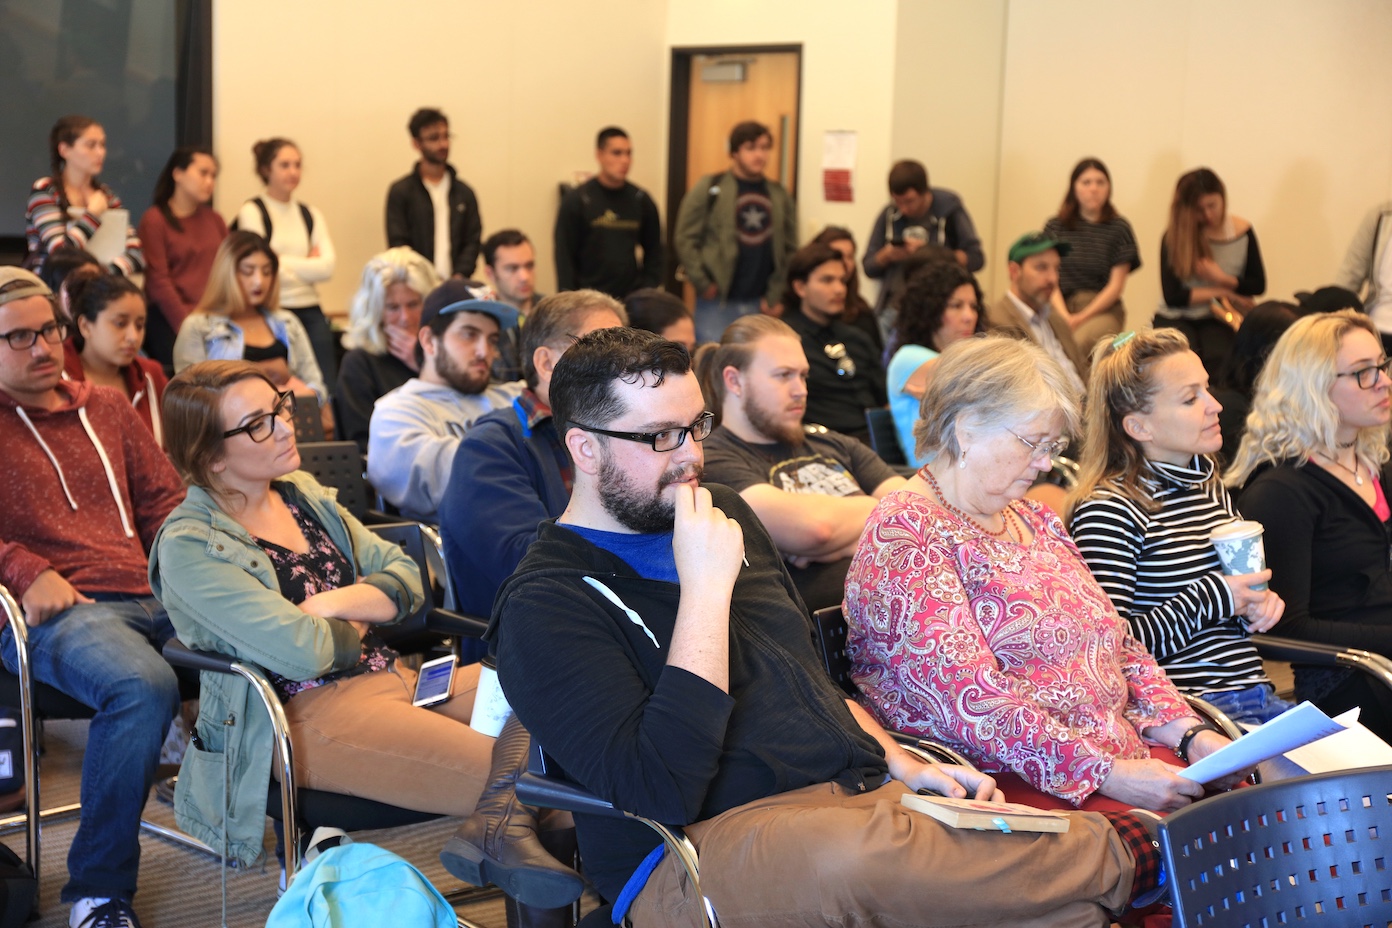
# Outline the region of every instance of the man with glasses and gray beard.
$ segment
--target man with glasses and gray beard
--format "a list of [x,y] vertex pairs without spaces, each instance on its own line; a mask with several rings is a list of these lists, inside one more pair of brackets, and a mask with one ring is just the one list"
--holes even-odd
[[706,477],[738,492],[767,528],[809,610],[841,603],[845,577],[861,531],[879,498],[903,485],[905,480],[861,442],[820,425],[803,425],[808,401],[808,359],[798,335],[788,324],[768,316],[745,316],[730,325],[719,343],[698,348],[695,364],[708,407],[717,412],[719,423],[704,446]]
[[782,317],[800,338],[809,366],[807,406],[808,420],[869,444],[869,432],[864,410],[887,405],[886,376],[880,354],[867,333],[841,320],[846,306],[847,271],[840,253],[827,244],[808,244],[790,258]]

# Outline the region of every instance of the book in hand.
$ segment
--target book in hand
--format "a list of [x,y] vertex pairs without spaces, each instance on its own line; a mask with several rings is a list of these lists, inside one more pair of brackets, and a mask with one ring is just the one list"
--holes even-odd
[[901,805],[926,814],[953,828],[998,831],[1003,833],[1022,832],[1039,832],[1062,833],[1069,831],[1070,819],[1066,812],[1043,810],[1020,804],[907,793],[901,796]]

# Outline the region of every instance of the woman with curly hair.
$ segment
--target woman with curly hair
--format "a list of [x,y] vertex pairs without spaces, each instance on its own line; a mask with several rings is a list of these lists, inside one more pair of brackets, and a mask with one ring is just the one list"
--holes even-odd
[[893,341],[897,347],[886,370],[889,403],[900,445],[909,463],[916,467],[926,463],[915,453],[914,425],[919,420],[920,403],[938,355],[953,342],[985,331],[981,289],[971,273],[958,264],[939,262],[926,266],[912,278],[901,300]]

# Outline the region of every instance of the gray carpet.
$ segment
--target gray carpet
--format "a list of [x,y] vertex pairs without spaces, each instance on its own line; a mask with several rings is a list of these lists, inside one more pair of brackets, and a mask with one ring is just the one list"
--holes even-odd
[[[139,889],[134,906],[145,928],[190,928],[221,925],[220,866],[216,858],[143,832]],[[353,834],[354,839],[380,845],[411,861],[446,896],[469,887],[445,873],[438,860],[438,851],[453,831],[457,820],[443,819],[421,825]],[[78,801],[81,759],[86,739],[86,722],[57,722],[46,725],[46,751],[40,764],[44,806],[50,808]],[[278,870],[273,852],[274,838],[268,824],[266,845],[268,861],[264,868],[227,871],[227,925],[236,928],[262,927],[277,898]],[[59,902],[59,894],[67,878],[66,855],[77,825],[76,819],[44,826],[41,868],[41,918],[30,924],[39,928],[60,928],[67,925],[68,907]],[[482,928],[505,928],[503,900],[496,895],[482,902],[456,904],[460,917]],[[173,810],[152,797],[146,807],[146,819],[174,829]],[[3,841],[23,857],[25,836],[22,831],[4,835]]]

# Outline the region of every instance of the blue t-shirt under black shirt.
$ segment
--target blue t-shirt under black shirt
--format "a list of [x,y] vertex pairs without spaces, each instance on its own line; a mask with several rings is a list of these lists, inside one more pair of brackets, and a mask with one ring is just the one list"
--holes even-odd
[[648,579],[677,583],[678,577],[672,545],[674,532],[639,534],[610,532],[571,524],[556,523],[560,526],[576,533],[596,546],[613,554],[623,560],[641,576]]

